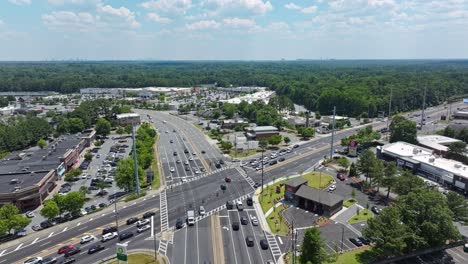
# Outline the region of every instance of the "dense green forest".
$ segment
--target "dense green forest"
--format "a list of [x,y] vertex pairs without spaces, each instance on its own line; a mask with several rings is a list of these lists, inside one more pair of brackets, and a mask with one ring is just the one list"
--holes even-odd
[[267,86],[279,94],[288,96],[296,103],[304,105],[311,110],[318,111],[322,114],[329,114],[333,106],[337,106],[337,113],[356,116],[366,111],[370,117],[376,116],[379,111],[386,111],[391,89],[393,92],[393,108],[395,112],[405,111],[421,107],[424,87],[427,87],[427,102],[428,106],[442,103],[450,97],[468,93],[468,61],[457,60],[449,61],[423,60],[412,61],[313,61],[215,62],[206,61],[192,62],[89,62],[0,63],[0,91],[36,91],[45,90],[66,93],[77,92],[79,88],[94,87],[134,87],[157,86],[190,86],[215,83],[219,86],[226,87],[231,84],[235,86]]

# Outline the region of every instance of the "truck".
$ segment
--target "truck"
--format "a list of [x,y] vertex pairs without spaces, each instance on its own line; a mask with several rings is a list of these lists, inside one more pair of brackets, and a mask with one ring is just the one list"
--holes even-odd
[[193,210],[191,210],[187,212],[187,222],[188,226],[190,226],[194,225],[195,221],[195,215]]

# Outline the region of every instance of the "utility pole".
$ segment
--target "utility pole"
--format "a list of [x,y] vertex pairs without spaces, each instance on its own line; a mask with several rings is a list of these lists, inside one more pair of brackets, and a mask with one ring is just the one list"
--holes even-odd
[[330,153],[330,157],[328,158],[332,159],[333,158],[334,146],[334,141],[335,125],[336,110],[336,106],[334,106],[333,109],[333,116],[332,129],[331,140]]
[[155,238],[156,233],[154,227],[154,216],[151,216],[152,236],[153,236],[154,252],[154,257],[156,262],[157,258],[157,253],[156,240],[156,236]]
[[296,262],[296,245],[294,237],[295,236],[294,233],[295,233],[294,226],[294,221],[292,221],[291,230],[292,230],[291,233],[292,250],[293,252],[293,264],[297,263]]
[[262,163],[261,172],[261,194],[263,194],[264,186],[264,162],[263,157],[264,159],[264,150],[262,147],[261,158],[261,165]]
[[393,87],[391,87],[389,102],[389,106],[387,118],[387,123],[386,127],[387,131],[387,140],[389,139],[390,133],[389,129],[389,125],[391,114],[392,97],[393,95]]
[[426,100],[427,88],[427,84],[424,89],[423,104],[421,118],[421,125],[420,123],[421,127],[422,127],[424,123],[423,123],[425,120],[425,108]]
[[132,129],[133,147],[133,152],[134,164],[134,168],[136,187],[136,191],[137,195],[140,195],[140,188],[138,170],[136,145],[136,128],[135,124],[132,124]]

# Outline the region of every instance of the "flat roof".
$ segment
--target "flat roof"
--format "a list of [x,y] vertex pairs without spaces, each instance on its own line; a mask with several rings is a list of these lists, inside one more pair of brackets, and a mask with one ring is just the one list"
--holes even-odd
[[419,143],[420,144],[429,148],[441,151],[447,151],[448,149],[448,145],[455,142],[461,142],[461,140],[456,139],[440,135],[427,135],[425,136],[418,136],[417,139]]
[[444,172],[448,175],[458,175],[464,178],[468,178],[468,166],[460,162],[440,157],[432,153],[432,150],[404,142],[399,141],[382,146],[382,153],[388,154],[397,158],[404,158],[409,161],[414,161],[415,164],[419,162],[437,169]]
[[297,178],[293,178],[285,182],[285,186],[286,185],[294,187],[298,187],[298,186],[308,182],[305,178],[301,177],[295,177]]
[[260,132],[274,131],[278,131],[278,128],[277,128],[273,126],[257,126],[257,127],[250,129],[253,131],[257,133]]
[[139,117],[141,116],[137,113],[123,113],[125,114],[120,114],[116,115],[116,118],[119,119],[134,117]]
[[339,196],[335,194],[331,193],[318,189],[310,187],[306,185],[302,185],[296,193],[295,195],[299,197],[306,198],[304,199],[310,200],[332,207],[339,203],[343,201],[343,197]]

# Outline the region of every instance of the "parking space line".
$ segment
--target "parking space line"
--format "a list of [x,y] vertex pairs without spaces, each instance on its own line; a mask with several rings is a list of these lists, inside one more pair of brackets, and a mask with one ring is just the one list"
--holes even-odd
[[55,233],[53,232],[51,232],[48,237],[49,238]]
[[62,232],[63,232],[67,231],[68,227],[65,227]]
[[20,243],[14,251],[17,251],[18,250],[22,247],[23,243],[21,243],[21,245]]
[[6,249],[4,250],[1,252],[0,251],[0,256],[2,256],[6,251]]

